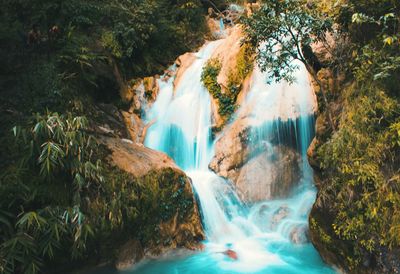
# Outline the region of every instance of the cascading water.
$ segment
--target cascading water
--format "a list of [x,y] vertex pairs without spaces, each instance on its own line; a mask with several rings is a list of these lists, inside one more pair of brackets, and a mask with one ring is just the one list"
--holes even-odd
[[[309,242],[296,245],[290,241],[294,230],[307,230],[307,217],[315,197],[315,192],[312,182],[312,172],[307,162],[305,154],[312,135],[312,93],[308,84],[307,73],[301,69],[297,74],[298,83],[293,85],[281,84],[266,85],[266,76],[256,68],[252,77],[252,86],[239,114],[247,109],[249,117],[253,120],[250,145],[255,145],[260,142],[266,142],[272,148],[275,144],[268,142],[270,135],[276,135],[277,143],[295,146],[302,155],[302,179],[292,193],[291,197],[286,199],[265,201],[249,205],[241,202],[230,182],[209,171],[208,165],[214,153],[214,143],[211,137],[211,102],[209,94],[200,81],[202,69],[222,40],[207,43],[196,55],[196,60],[184,73],[174,90],[172,78],[166,82],[160,80],[160,93],[156,101],[146,116],[149,121],[154,120],[155,124],[149,129],[145,142],[146,146],[162,151],[170,155],[183,170],[191,177],[193,186],[199,199],[203,223],[207,238],[204,251],[189,256],[148,262],[135,269],[133,273],[329,273],[333,271],[323,264],[318,254]],[[233,260],[223,254],[228,248],[235,251],[239,260]],[[277,221],[276,212],[284,211],[284,217]]]

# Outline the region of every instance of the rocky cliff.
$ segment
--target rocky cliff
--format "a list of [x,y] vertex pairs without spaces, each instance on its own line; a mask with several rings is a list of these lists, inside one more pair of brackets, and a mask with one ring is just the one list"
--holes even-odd
[[[351,57],[341,59],[342,65],[332,66],[332,60],[339,58],[341,46],[356,47],[336,36],[336,40],[330,39],[328,47],[339,56],[331,56],[324,47],[317,45],[312,49],[323,66],[318,73],[319,79],[329,94],[330,101],[328,106],[320,104],[316,122],[316,135],[308,151],[309,162],[314,169],[315,183],[318,189],[317,199],[312,209],[309,219],[311,240],[326,262],[339,268],[344,272],[355,273],[400,273],[399,247],[395,239],[399,233],[395,228],[399,225],[395,215],[397,202],[392,202],[398,197],[398,191],[388,186],[393,182],[398,183],[398,155],[399,147],[390,140],[398,138],[390,128],[396,125],[396,116],[393,111],[399,107],[398,99],[389,90],[386,83],[380,82],[368,73],[350,76],[344,67],[353,66]],[[328,119],[327,108],[333,113],[335,129],[332,129]],[[318,97],[319,87],[314,87]],[[377,60],[370,60],[369,65]]]
[[[121,111],[111,105],[98,105],[92,113],[95,117],[92,129],[95,133],[99,142],[103,147],[103,158],[109,174],[109,183],[113,182],[112,178],[118,175],[117,184],[121,184],[122,190],[115,186],[114,191],[119,192],[120,200],[125,200],[129,203],[139,203],[136,208],[142,216],[138,216],[136,220],[121,216],[126,227],[131,227],[132,231],[125,231],[123,235],[115,237],[115,242],[110,244],[114,255],[114,263],[118,269],[127,269],[140,260],[147,256],[156,256],[169,250],[177,248],[198,249],[200,242],[204,237],[200,216],[190,180],[176,165],[171,158],[163,153],[147,148],[138,142],[138,132],[133,132],[126,127],[132,124],[123,121],[134,119],[136,115]],[[125,197],[126,193],[132,193],[133,199],[129,202],[129,197]],[[140,123],[140,119],[134,120]]]

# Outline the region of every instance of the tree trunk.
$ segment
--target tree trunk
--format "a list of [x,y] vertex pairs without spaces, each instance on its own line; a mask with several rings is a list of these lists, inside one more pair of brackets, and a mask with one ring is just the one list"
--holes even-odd
[[[125,94],[127,94],[128,86],[125,79],[124,78],[119,69],[117,64],[111,56],[108,56],[108,60],[113,69],[113,73],[116,81],[119,87],[120,96],[123,101],[126,101]],[[129,102],[131,98],[130,97],[127,101]]]
[[326,110],[328,115],[328,119],[331,127],[333,131],[336,131],[336,128],[333,120],[333,116],[329,105],[328,99],[327,99],[325,90],[315,71],[309,64],[305,63],[306,68],[318,85],[320,89],[322,96],[323,99],[326,106]]

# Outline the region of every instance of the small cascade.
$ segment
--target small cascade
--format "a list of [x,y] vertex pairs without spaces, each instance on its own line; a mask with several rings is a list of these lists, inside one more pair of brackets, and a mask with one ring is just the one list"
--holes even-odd
[[[196,60],[186,69],[175,89],[173,79],[159,80],[160,92],[157,100],[146,115],[147,121],[156,121],[149,129],[145,142],[145,146],[168,153],[192,180],[193,187],[197,195],[206,236],[204,251],[188,257],[148,263],[138,269],[136,273],[311,273],[332,272],[322,262],[314,248],[307,240],[307,217],[316,196],[312,181],[312,171],[306,159],[306,151],[313,134],[313,94],[309,86],[306,70],[302,69],[297,74],[298,81],[292,85],[285,83],[267,85],[267,76],[256,67],[253,73],[250,90],[245,101],[237,113],[237,117],[247,116],[251,124],[250,146],[256,146],[263,142],[270,155],[274,153],[274,148],[281,145],[289,146],[298,151],[302,158],[302,176],[295,189],[284,199],[263,201],[252,204],[247,204],[240,200],[231,182],[220,177],[209,170],[208,165],[214,154],[215,141],[211,137],[212,116],[210,95],[200,81],[202,69],[215,50],[224,40],[220,40],[207,43],[195,56]],[[225,255],[226,250],[234,251],[238,259],[234,260]],[[294,241],[300,244],[295,246]]]
[[200,81],[202,69],[215,48],[222,42],[220,41],[215,41],[209,43],[200,50],[196,55],[196,60],[186,71],[175,90],[174,90],[172,78],[165,82],[159,79],[160,85],[160,95],[148,114],[146,118],[157,122],[149,129],[145,144],[147,146],[162,151],[171,156],[181,168],[185,170],[198,169],[206,170],[209,162],[212,156],[211,133],[211,103],[209,94]]

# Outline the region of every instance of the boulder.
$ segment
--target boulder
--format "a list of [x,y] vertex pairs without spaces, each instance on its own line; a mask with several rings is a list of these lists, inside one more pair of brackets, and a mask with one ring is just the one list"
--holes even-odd
[[273,148],[273,151],[265,151],[252,158],[240,168],[238,174],[235,184],[238,190],[240,197],[245,201],[255,202],[275,198],[286,197],[294,187],[299,181],[301,174],[299,165],[301,160],[297,152],[286,147],[280,146]]
[[307,225],[302,225],[298,226],[295,226],[291,231],[289,235],[290,240],[295,244],[304,244],[309,242],[310,241],[309,236],[309,231]]
[[99,105],[92,106],[90,110],[91,111],[87,110],[89,114],[88,117],[91,123],[90,127],[93,132],[97,134],[105,135],[111,137],[129,138],[129,135],[127,131],[124,123],[124,119],[121,113],[118,108],[111,104],[97,104]]
[[130,240],[119,249],[116,261],[115,266],[117,270],[122,271],[127,270],[144,257],[144,251],[142,247],[140,242],[137,240],[133,239],[131,240]]
[[[197,249],[201,246],[200,242],[205,238],[203,231],[199,212],[191,185],[190,178],[182,171],[178,168],[172,159],[165,154],[145,147],[139,144],[136,144],[129,140],[103,136],[101,136],[97,139],[108,148],[109,153],[105,160],[109,164],[116,167],[130,175],[133,179],[141,184],[146,184],[157,191],[152,195],[158,195],[156,198],[160,204],[160,209],[163,213],[155,212],[151,223],[157,227],[158,235],[145,246],[145,254],[157,255],[168,250],[178,248]],[[131,262],[135,262],[138,257],[127,258],[126,256],[121,255],[122,261],[121,265],[125,267]],[[131,248],[135,245],[126,243],[127,249]]]
[[283,205],[275,211],[271,219],[271,229],[276,229],[276,228],[282,220],[289,216],[289,215],[291,212],[290,208],[288,206],[284,205]]
[[237,176],[237,169],[241,167],[244,164],[251,154],[250,147],[248,146],[250,134],[250,129],[248,126],[248,119],[238,119],[224,131],[220,138],[217,141],[215,147],[215,154],[213,158],[210,163],[209,167],[219,175],[226,178],[236,179],[234,175],[235,173]]
[[296,183],[297,184],[301,176],[300,164],[302,159],[296,150],[285,145],[279,144],[278,139],[274,134],[268,137],[270,139],[252,142],[252,122],[251,118],[238,118],[235,122],[226,129],[217,141],[215,147],[215,155],[211,161],[209,167],[219,175],[233,181],[237,188],[240,197],[246,201],[254,202],[267,199],[281,197],[285,197]]
[[131,140],[136,143],[140,143],[142,139],[142,136],[145,125],[144,124],[137,114],[123,111],[121,111],[122,116],[127,129],[127,132]]
[[[221,63],[221,68],[217,78],[217,81],[221,88],[221,92],[228,95],[231,91],[227,89],[229,85],[238,80],[238,60],[240,57],[244,46],[242,42],[243,38],[242,25],[234,25],[236,26],[226,29],[226,37],[215,50],[211,58],[218,59]],[[237,105],[241,104],[250,87],[250,74],[244,79],[239,79],[240,83],[236,83],[241,90],[235,103]],[[215,128],[221,128],[227,121],[219,114],[218,109],[219,109],[218,100],[213,99],[212,104],[213,122]]]
[[110,154],[107,159],[113,165],[137,178],[141,178],[152,171],[159,171],[163,169],[170,168],[174,169],[178,173],[184,175],[182,171],[178,169],[178,168],[171,158],[165,154],[132,142],[122,139],[102,136],[97,139],[110,150]]

